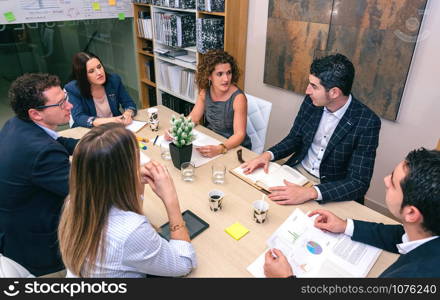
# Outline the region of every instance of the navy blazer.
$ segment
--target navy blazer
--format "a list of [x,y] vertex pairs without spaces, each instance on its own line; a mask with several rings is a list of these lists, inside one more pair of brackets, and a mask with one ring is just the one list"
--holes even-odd
[[[424,278],[435,277],[440,277],[440,238],[436,238],[419,246],[413,250],[406,254],[400,255],[399,259],[383,272],[379,277],[408,277],[413,278],[420,277]],[[396,245],[402,243],[402,237],[405,232],[403,226],[399,225],[388,225],[354,220],[354,230],[352,240],[362,242],[393,253],[399,253]]]
[[[92,127],[89,121],[91,117],[96,117],[97,115],[94,102],[92,98],[84,98],[81,94],[76,80],[73,80],[64,87],[68,93],[69,101],[73,106],[71,111],[74,122],[73,127]],[[132,109],[136,115],[137,111],[136,104],[126,91],[122,83],[120,76],[116,74],[108,74],[106,82],[104,86],[111,111],[114,116],[121,116],[120,106],[125,110]]]
[[57,231],[61,209],[68,192],[68,181],[70,165],[69,158],[78,140],[60,137],[56,141],[41,128],[33,122],[27,122],[15,117],[7,121],[0,133],[0,252],[27,268],[33,274],[38,276],[58,271],[64,268],[59,252],[57,236]]
[[[355,200],[363,204],[365,195],[369,187],[373,171],[381,124],[380,118],[366,106],[352,96],[352,101],[337,126],[329,142],[320,165],[320,178],[321,184],[317,185],[322,195],[322,202],[335,201]],[[306,96],[301,106],[290,133],[280,143],[269,149],[274,155],[274,159],[278,160],[293,154],[285,164],[293,166],[299,163],[305,158],[312,143],[320,122],[323,112],[323,107],[314,106],[310,97]]]

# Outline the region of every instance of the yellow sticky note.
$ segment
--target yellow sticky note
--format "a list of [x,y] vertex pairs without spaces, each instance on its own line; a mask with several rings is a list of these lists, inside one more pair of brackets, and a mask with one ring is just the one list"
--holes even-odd
[[97,2],[93,2],[92,5],[93,10],[97,11],[100,10],[101,10],[100,4]]
[[118,19],[121,20],[125,20],[125,13],[119,13],[118,15]]
[[235,223],[225,229],[225,232],[229,234],[232,237],[237,240],[241,239],[241,238],[249,232],[249,230],[238,222]]
[[116,0],[108,0],[109,7],[110,6],[115,6],[116,4]]
[[5,19],[9,22],[15,21],[16,19],[14,14],[12,13],[14,12],[8,12],[4,13],[4,15]]

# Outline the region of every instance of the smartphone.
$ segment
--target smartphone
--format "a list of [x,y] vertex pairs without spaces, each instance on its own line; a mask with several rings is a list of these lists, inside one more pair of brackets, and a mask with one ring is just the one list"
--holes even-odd
[[[192,239],[205,230],[209,227],[209,224],[196,215],[191,211],[187,210],[182,213],[182,216],[185,222],[187,228],[189,232],[190,238]],[[170,237],[169,222],[167,222],[160,227],[159,234],[164,238],[169,241]]]

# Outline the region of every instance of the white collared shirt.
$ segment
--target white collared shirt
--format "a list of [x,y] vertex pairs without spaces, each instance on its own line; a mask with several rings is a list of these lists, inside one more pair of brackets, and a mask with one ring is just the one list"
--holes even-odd
[[[428,238],[412,241],[410,241],[407,234],[405,232],[402,237],[402,243],[396,245],[397,248],[400,254],[406,254],[427,242],[439,237],[440,236],[433,236]],[[353,236],[354,228],[354,223],[352,219],[347,219],[347,225],[344,233],[348,236],[352,237]]]
[[57,140],[59,138],[59,134],[55,131],[46,127],[43,126],[39,124],[34,122],[37,125],[41,128],[51,137],[55,140]]
[[439,236],[435,236],[423,239],[412,241],[410,241],[407,234],[405,233],[402,237],[402,243],[396,245],[400,254],[406,254],[413,250],[419,246],[438,237]]
[[[352,100],[352,96],[350,94],[347,102],[341,108],[334,112],[329,111],[325,106],[324,108],[323,115],[322,115],[319,126],[316,132],[312,143],[309,149],[307,154],[301,163],[305,170],[314,176],[320,179],[320,173],[319,171],[321,162],[329,142],[337,126],[347,110]],[[318,198],[314,200],[322,200],[322,195],[318,187],[314,186],[314,187],[318,194]]]
[[[145,277],[145,274],[160,276],[168,276],[173,277],[187,275],[197,264],[195,251],[191,243],[181,240],[173,240],[167,241],[160,236],[150,223],[146,216],[128,211],[124,211],[113,206],[110,210],[105,231],[105,237],[103,246],[105,250],[103,259],[95,262],[93,273],[87,277],[110,278]],[[66,277],[76,277],[68,268]]]

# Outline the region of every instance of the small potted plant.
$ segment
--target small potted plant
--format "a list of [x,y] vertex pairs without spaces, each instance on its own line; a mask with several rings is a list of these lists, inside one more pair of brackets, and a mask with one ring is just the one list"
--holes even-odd
[[169,134],[172,138],[172,142],[170,145],[170,153],[173,163],[176,168],[180,169],[182,163],[191,161],[192,151],[192,143],[195,138],[193,132],[194,124],[191,120],[191,118],[186,118],[182,115],[177,117],[173,115],[170,121],[171,125],[169,132]]

